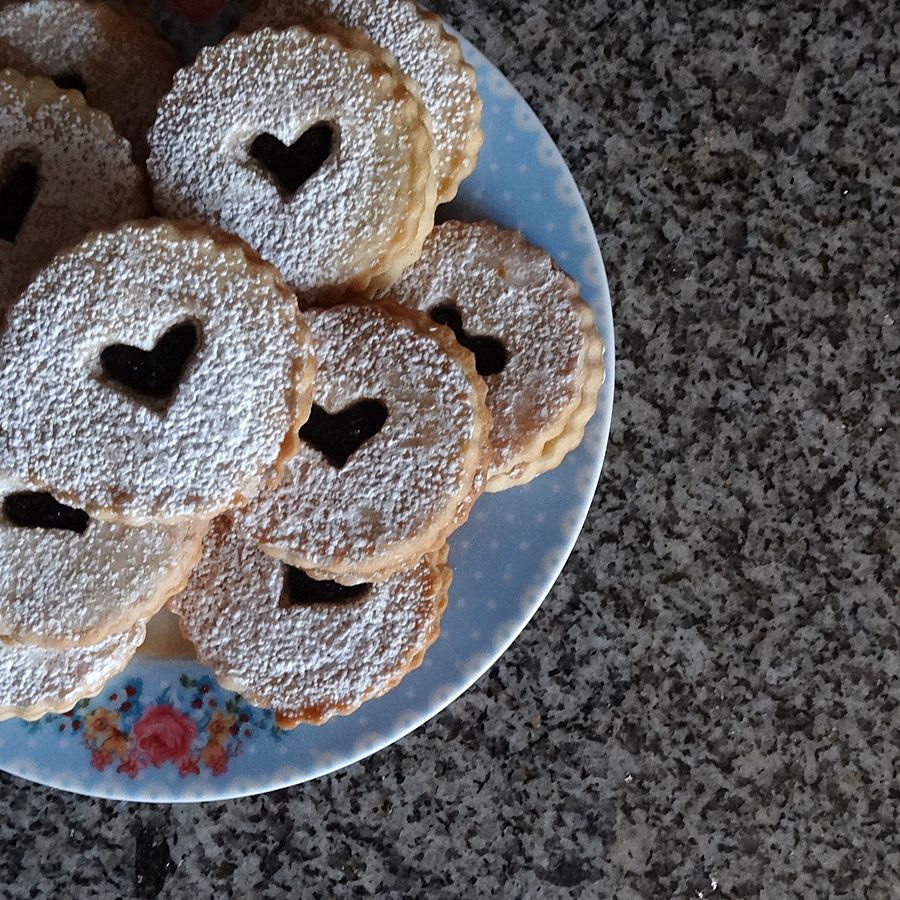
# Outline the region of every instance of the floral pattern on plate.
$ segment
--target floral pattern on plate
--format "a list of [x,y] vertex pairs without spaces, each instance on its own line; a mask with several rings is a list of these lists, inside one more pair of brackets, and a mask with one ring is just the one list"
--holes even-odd
[[177,690],[168,687],[148,702],[144,696],[144,683],[140,677],[129,678],[124,685],[90,700],[82,700],[66,714],[45,716],[30,725],[33,730],[51,729],[77,737],[90,755],[90,765],[100,773],[111,767],[119,774],[134,778],[149,765],[158,768],[171,763],[182,777],[199,775],[203,767],[215,776],[227,773],[230,761],[240,753],[247,741],[262,733],[278,739],[282,733],[271,712],[251,706],[238,694],[222,692],[211,676],[191,677],[182,672]]
[[[519,230],[549,253],[580,285],[584,297],[593,307],[606,349],[606,378],[596,413],[581,444],[555,470],[522,487],[480,498],[468,522],[449,540],[454,580],[440,635],[420,666],[391,691],[346,717],[335,717],[323,726],[278,731],[270,714],[254,708],[214,683],[210,671],[194,661],[138,655],[99,697],[66,716],[51,716],[39,724],[13,720],[0,723],[0,769],[41,783],[99,797],[154,802],[196,802],[249,795],[297,784],[358,761],[422,725],[484,674],[527,623],[558,576],[587,514],[603,462],[612,411],[615,349],[611,306],[602,259],[590,219],[575,183],[554,143],[516,90],[478,51],[464,42],[466,57],[475,65],[484,106],[485,143],[476,169],[444,216],[474,220],[487,219]],[[182,43],[184,59],[196,49],[187,42],[212,39],[248,0],[228,0],[221,14],[209,25],[195,25],[174,14],[168,0],[131,0],[130,5],[166,9],[155,21]],[[98,747],[82,738],[85,716],[100,708],[119,715],[106,723],[110,730]],[[102,771],[90,763],[114,731],[125,736],[109,745],[111,757]],[[145,698],[140,709],[118,710],[130,684]],[[134,730],[140,717],[159,705],[175,713],[152,712],[145,727]],[[233,716],[229,701],[239,704],[238,722],[213,716],[217,710]],[[241,728],[240,714],[249,715],[249,738]]]

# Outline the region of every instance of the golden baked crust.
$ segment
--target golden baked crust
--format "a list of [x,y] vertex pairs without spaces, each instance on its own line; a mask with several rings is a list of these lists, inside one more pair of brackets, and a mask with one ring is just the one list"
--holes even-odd
[[461,340],[474,347],[491,348],[493,355],[479,360],[487,385],[487,404],[492,416],[491,442],[494,454],[486,490],[496,491],[524,483],[554,466],[581,441],[585,424],[594,411],[603,377],[603,347],[591,313],[573,281],[558,268],[544,251],[528,243],[522,235],[487,222],[470,223],[450,221],[436,227],[426,241],[422,257],[385,296],[389,300],[454,323]]
[[111,227],[127,219],[143,217],[151,211],[146,177],[134,162],[129,143],[117,133],[107,115],[88,106],[79,91],[62,91],[51,81],[41,77],[30,78],[8,69],[0,71],[0,187],[10,183],[21,166],[33,166],[37,181],[34,197],[12,239],[0,240],[0,330],[7,309],[41,266],[47,263],[56,252],[78,241],[92,229]]
[[339,435],[354,428],[347,419],[360,401],[382,406],[383,422],[360,444],[361,428],[344,461],[330,459],[323,439],[301,428],[302,447],[286,468],[283,482],[255,499],[236,518],[237,526],[258,541],[265,551],[316,576],[348,584],[383,580],[423,555],[438,549],[466,518],[483,487],[490,418],[485,405],[485,384],[476,372],[474,357],[456,343],[451,332],[423,315],[388,303],[312,309],[304,313],[315,341],[319,367],[313,398],[316,420]]
[[156,613],[170,596],[182,589],[200,554],[202,539],[208,528],[206,521],[183,525],[150,524],[137,528],[83,517],[75,528],[54,527],[52,511],[36,528],[35,511],[53,500],[10,482],[0,483],[0,634],[18,642],[57,650],[97,643],[109,635],[123,632]]
[[28,75],[42,75],[57,81],[81,81],[84,85],[84,95],[91,106],[108,114],[118,131],[130,141],[138,160],[147,156],[146,134],[155,117],[158,102],[168,89],[177,66],[174,50],[124,10],[113,9],[104,3],[84,0],[27,0],[0,7],[0,68],[8,66]]
[[381,584],[364,586],[358,595],[344,600],[310,601],[286,595],[284,566],[234,529],[229,516],[215,521],[205,543],[204,554],[185,591],[170,601],[169,608],[178,616],[184,636],[195,646],[198,659],[212,670],[222,687],[240,693],[254,703],[274,710],[279,727],[292,728],[302,723],[321,724],[334,715],[347,715],[366,701],[386,693],[422,661],[424,654],[439,634],[440,619],[446,607],[451,576],[446,546]]
[[[206,221],[240,236],[280,271],[304,302],[321,302],[392,281],[420,251],[426,223],[433,222],[437,188],[431,170],[431,141],[425,111],[406,77],[382,55],[363,49],[359,41],[319,34],[298,27],[282,31],[266,29],[248,34],[235,34],[216,47],[204,48],[193,65],[179,72],[150,133],[151,154],[148,163],[158,207],[169,215]],[[289,184],[255,154],[261,137],[285,151],[318,126],[331,130],[330,151],[306,177]]]
[[81,699],[95,696],[109,679],[123,670],[144,638],[144,622],[138,622],[128,631],[110,636],[94,644],[63,650],[54,650],[20,644],[0,636],[0,721],[16,716],[32,722],[49,713],[62,713],[68,711]]
[[241,26],[247,30],[265,27],[285,27],[296,24],[304,24],[317,30],[358,29],[395,58],[401,70],[417,84],[423,102],[430,115],[435,149],[435,174],[438,185],[438,203],[453,200],[461,182],[474,170],[483,140],[481,125],[482,103],[477,91],[474,69],[464,60],[459,41],[448,33],[439,17],[410,0],[263,0],[243,21]]
[[600,390],[605,380],[604,347],[591,311],[587,304],[579,298],[575,303],[584,339],[583,361],[579,383],[579,399],[560,432],[546,440],[539,450],[525,457],[514,467],[489,479],[486,492],[497,492],[529,482],[537,476],[558,466],[567,454],[576,448],[582,442],[586,425],[595,412]]
[[[96,233],[42,270],[14,308],[0,342],[0,358],[11,363],[0,370],[0,473],[36,489],[50,489],[60,500],[99,518],[139,525],[156,520],[179,522],[207,519],[245,501],[278,478],[282,467],[298,446],[297,431],[309,412],[315,364],[309,332],[300,317],[295,298],[274,270],[233,237],[226,239],[199,226],[153,220]],[[101,363],[108,348],[129,344],[132,355],[152,350],[173,327],[194,326],[195,340],[165,397],[149,399],[112,376]],[[59,297],[65,297],[66,310],[60,313]]]

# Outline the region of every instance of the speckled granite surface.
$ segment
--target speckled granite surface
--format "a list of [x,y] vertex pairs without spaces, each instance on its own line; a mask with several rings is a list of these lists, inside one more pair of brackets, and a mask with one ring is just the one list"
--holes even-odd
[[585,532],[558,586],[509,653],[477,686],[425,728],[370,760],[317,782],[261,798],[194,807],[152,808],[75,798],[0,775],[0,897],[426,896],[438,897],[799,898],[900,896],[900,713],[898,388],[900,237],[900,14],[895,3],[651,3],[450,0],[437,6],[506,72],[546,122],[576,174],[598,226],[615,299],[620,359],[617,405],[606,471]]

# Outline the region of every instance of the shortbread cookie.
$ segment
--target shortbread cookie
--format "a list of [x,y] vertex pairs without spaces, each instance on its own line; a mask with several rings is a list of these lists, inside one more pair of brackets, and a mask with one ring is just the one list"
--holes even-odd
[[259,6],[243,20],[242,27],[252,29],[266,26],[283,27],[300,23],[321,30],[330,28],[330,20],[346,28],[359,29],[394,56],[402,71],[417,83],[423,103],[430,114],[436,153],[435,174],[438,184],[438,202],[448,202],[456,195],[460,183],[474,169],[483,139],[481,124],[482,104],[476,89],[475,71],[464,61],[459,41],[446,32],[439,17],[409,0],[262,0]]
[[388,691],[421,662],[425,652],[437,637],[451,579],[446,547],[379,585],[365,584],[349,587],[310,578],[308,574],[277,561],[232,528],[228,516],[213,523],[201,560],[184,592],[171,600],[169,606],[179,617],[184,636],[194,644],[199,659],[211,668],[224,688],[237,691],[252,702],[274,710],[279,727],[291,728],[301,723],[321,724],[334,715],[348,714],[365,702]]
[[433,320],[452,327],[462,344],[475,352],[479,370],[488,385],[487,403],[492,417],[491,441],[495,455],[486,490],[497,491],[521,484],[558,465],[564,456],[581,442],[585,425],[594,412],[604,375],[603,348],[589,307],[580,297],[576,284],[557,268],[545,252],[529,244],[518,232],[508,231],[488,223],[466,223],[451,221],[438,226],[427,239],[422,259],[408,271],[387,296],[398,303],[429,313]]
[[20,644],[0,637],[0,720],[16,717],[34,721],[47,713],[62,713],[71,709],[79,700],[94,696],[101,691],[106,682],[125,668],[144,638],[144,624],[139,622],[126,632],[109,636],[98,643],[64,650],[54,650]]
[[9,66],[30,75],[44,75],[54,80],[60,88],[81,90],[91,106],[108,113],[119,132],[129,139],[139,160],[146,157],[146,134],[155,117],[158,102],[168,89],[177,66],[173,50],[150,30],[123,11],[117,11],[103,3],[84,0],[27,0],[0,7],[0,67]]
[[308,299],[340,296],[344,291],[383,287],[396,280],[403,268],[417,258],[434,213],[437,187],[431,172],[431,143],[424,109],[398,69],[359,47],[351,48],[336,37],[294,28],[284,31],[265,30],[231,37],[220,45],[202,50],[195,63],[177,74],[172,90],[164,99],[150,135],[151,154],[148,163],[158,207],[168,214],[207,221],[240,236],[281,271],[292,287]]
[[192,226],[150,220],[94,234],[75,249],[52,260],[14,306],[0,348],[0,473],[103,519],[141,524],[157,519],[171,522],[210,518],[248,498],[277,478],[280,468],[298,447],[297,430],[308,416],[315,365],[308,331],[300,318],[295,299],[273,268],[256,259],[239,241]]
[[475,371],[474,357],[457,345],[451,333],[420,314],[402,310],[392,304],[340,306],[303,313],[314,336],[319,367],[310,418],[300,431],[301,447],[279,485],[256,498],[239,518],[239,526],[260,542],[269,553],[318,577],[349,583],[383,580],[415,559],[442,546],[449,534],[465,520],[482,487],[490,420],[484,403],[485,385]]
[[129,143],[117,134],[107,114],[89,108],[79,92],[62,90],[45,78],[28,78],[10,70],[0,71],[0,330],[7,308],[28,283],[35,272],[60,249],[81,239],[90,229],[113,226],[126,219],[141,217],[149,213],[149,195],[144,177],[133,161]]
[[150,524],[139,528],[91,519],[85,512],[57,502],[49,493],[31,491],[9,482],[0,484],[0,633],[18,642],[59,649],[98,642],[109,634],[123,632],[156,613],[170,596],[182,588],[199,555],[206,523],[191,525]]

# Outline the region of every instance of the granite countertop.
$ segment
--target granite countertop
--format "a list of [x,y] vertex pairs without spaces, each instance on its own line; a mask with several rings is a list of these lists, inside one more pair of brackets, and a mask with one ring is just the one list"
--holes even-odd
[[607,464],[588,523],[563,576],[529,627],[490,674],[427,726],[369,760],[307,785],[252,799],[185,807],[149,807],[79,798],[0,775],[0,897],[348,896],[685,898],[886,897],[899,896],[900,630],[898,385],[900,237],[900,14],[895,3],[839,0],[778,4],[446,0],[437,7],[504,70],[545,121],[575,173],[598,229],[614,295],[619,361],[616,407]]

